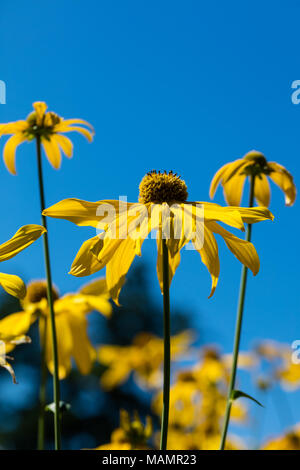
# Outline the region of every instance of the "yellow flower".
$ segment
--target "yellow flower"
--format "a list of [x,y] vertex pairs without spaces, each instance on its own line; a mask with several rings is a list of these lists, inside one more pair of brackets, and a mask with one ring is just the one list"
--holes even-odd
[[[112,310],[106,285],[105,279],[98,279],[83,287],[78,293],[68,294],[60,298],[56,289],[53,288],[54,310],[56,319],[59,365],[59,378],[64,379],[71,370],[73,357],[81,374],[88,374],[96,357],[96,353],[87,336],[87,320],[86,315],[95,309],[106,316],[110,315]],[[52,336],[51,338],[50,317],[47,299],[47,281],[35,281],[28,285],[27,294],[22,303],[23,311],[11,314],[0,321],[0,332],[6,335],[24,335],[29,329],[32,323],[39,319],[39,324],[41,344],[45,344],[46,363],[51,373],[53,373]]]
[[[44,227],[32,224],[21,227],[11,239],[0,245],[0,262],[8,260],[15,256],[34,242],[46,231]],[[26,286],[19,276],[2,273],[0,273],[0,284],[6,292],[21,299],[25,298],[26,292]]]
[[157,271],[161,290],[163,285],[162,272],[162,255],[161,238],[166,238],[169,254],[169,280],[171,281],[180,262],[180,250],[191,240],[195,249],[200,253],[201,259],[208,269],[212,278],[211,297],[216,287],[220,271],[217,243],[214,234],[221,235],[231,252],[256,275],[259,269],[259,259],[254,246],[250,243],[237,237],[223,228],[218,222],[222,222],[232,227],[244,230],[244,223],[254,223],[274,217],[266,208],[223,207],[213,203],[201,202],[187,202],[187,188],[185,182],[172,172],[166,173],[152,171],[145,176],[140,185],[139,203],[130,203],[112,200],[89,202],[73,198],[61,201],[44,211],[44,215],[68,220],[80,226],[89,226],[104,230],[102,233],[84,242],[73,262],[70,273],[76,276],[85,276],[96,272],[106,266],[106,276],[108,288],[113,299],[117,304],[120,291],[124,283],[126,275],[136,255],[141,255],[142,243],[151,231],[157,230],[157,244],[158,250]]
[[[163,363],[163,340],[149,333],[140,333],[135,338],[132,345],[126,346],[104,345],[99,348],[98,355],[99,360],[103,365],[107,366],[107,370],[101,375],[101,384],[106,390],[110,390],[115,387],[125,382],[128,378],[131,372],[135,372],[135,377],[141,385],[153,388],[161,384],[162,375],[161,371],[161,367]],[[188,345],[191,341],[191,336],[189,332],[184,332],[171,338],[171,354],[173,359],[187,350]]]
[[131,420],[128,412],[124,410],[121,410],[120,415],[120,427],[113,431],[111,438],[111,443],[102,445],[96,448],[95,450],[148,450],[147,443],[152,434],[152,423],[151,418],[147,416],[145,426],[141,421],[137,412],[134,413],[133,420]]
[[[94,134],[93,127],[86,121],[79,119],[71,119],[65,120],[53,112],[47,111],[47,105],[43,102],[35,102],[33,105],[34,111],[28,116],[26,120],[21,120],[4,124],[0,124],[0,137],[3,135],[12,135],[5,144],[3,156],[5,163],[8,169],[12,174],[16,174],[15,161],[15,154],[17,146],[26,141],[31,141],[37,137],[40,137],[47,158],[54,168],[58,169],[61,164],[61,149],[68,158],[71,158],[73,153],[73,146],[71,140],[61,134],[73,131],[78,132],[85,136],[91,142]],[[89,128],[82,127],[80,126],[85,126]]]
[[285,193],[285,202],[287,206],[293,205],[296,198],[296,188],[291,174],[281,165],[275,162],[268,162],[262,153],[254,150],[252,150],[242,158],[226,164],[220,168],[214,176],[211,183],[210,190],[210,199],[214,197],[218,184],[222,185],[225,199],[229,205],[236,206],[240,206],[245,181],[248,176],[255,175],[255,185],[254,194],[258,205],[269,207],[270,201],[270,189],[268,177]]
[[270,440],[265,444],[263,445],[262,450],[300,450],[300,427],[298,424],[290,431],[276,438]]

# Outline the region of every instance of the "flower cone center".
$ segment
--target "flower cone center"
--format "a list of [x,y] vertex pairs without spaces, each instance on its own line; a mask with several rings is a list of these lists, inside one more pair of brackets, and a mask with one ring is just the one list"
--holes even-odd
[[[36,281],[31,283],[30,283],[27,288],[26,300],[31,303],[37,303],[41,301],[43,299],[47,299],[47,282],[45,281]],[[53,286],[52,291],[53,300],[57,300],[59,296],[57,291]]]
[[146,174],[142,180],[139,187],[139,202],[144,204],[151,203],[155,203],[159,204],[163,203],[180,202],[186,202],[188,195],[186,183],[175,173],[171,172],[158,172],[154,170]]

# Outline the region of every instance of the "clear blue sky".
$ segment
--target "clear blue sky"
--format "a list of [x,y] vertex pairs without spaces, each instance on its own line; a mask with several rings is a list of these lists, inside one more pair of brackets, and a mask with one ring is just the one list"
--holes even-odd
[[[7,105],[0,105],[0,122],[22,119],[30,112],[32,101],[45,100],[51,109],[66,118],[80,117],[89,120],[96,128],[95,142],[89,145],[80,135],[72,135],[75,148],[74,159],[64,160],[60,171],[56,171],[44,160],[47,201],[49,205],[67,197],[77,197],[92,201],[126,195],[131,202],[137,200],[139,180],[151,169],[173,169],[183,176],[188,186],[190,200],[208,200],[209,183],[214,173],[222,164],[240,157],[253,148],[262,151],[268,159],[284,164],[294,175],[296,183],[300,180],[300,107],[291,103],[291,83],[300,78],[299,47],[299,7],[296,1],[274,1],[271,6],[257,1],[229,2],[131,1],[71,0],[44,2],[2,1],[0,23],[0,78],[7,84]],[[288,343],[300,338],[298,262],[299,220],[298,204],[286,209],[281,191],[272,184],[272,211],[277,219],[254,226],[253,239],[261,258],[261,270],[257,278],[249,277],[242,349],[249,348],[257,338],[271,338]],[[171,294],[174,303],[189,307],[199,319],[205,341],[220,343],[226,352],[231,351],[241,265],[220,241],[221,275],[219,285],[213,298],[208,300],[211,278],[196,252],[186,251],[173,283]],[[2,219],[0,240],[5,242],[21,225],[40,222],[34,145],[23,144],[17,152],[18,177],[11,176],[2,163],[0,193]],[[94,234],[93,229],[77,227],[65,221],[49,220],[54,279],[62,292],[75,289],[83,282],[68,275],[67,271],[82,241]],[[26,279],[43,277],[42,248],[40,242],[1,267],[4,272],[22,273]],[[147,240],[144,252],[155,277],[154,248]],[[275,432],[280,429],[275,417],[269,416],[268,427]],[[290,394],[296,420],[300,420],[300,407]],[[219,189],[216,201],[223,204],[222,193]],[[156,279],[154,285],[155,296],[160,294]]]

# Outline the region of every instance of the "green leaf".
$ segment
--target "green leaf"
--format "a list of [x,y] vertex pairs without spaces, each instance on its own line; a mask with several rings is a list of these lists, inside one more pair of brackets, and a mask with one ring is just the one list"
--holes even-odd
[[245,393],[239,390],[233,390],[232,392],[231,399],[234,400],[235,400],[241,397],[247,398],[251,400],[257,404],[262,407],[264,407],[260,402],[248,394]]

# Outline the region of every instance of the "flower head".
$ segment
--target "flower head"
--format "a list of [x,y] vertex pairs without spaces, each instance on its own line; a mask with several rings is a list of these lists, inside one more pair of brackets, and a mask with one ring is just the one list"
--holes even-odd
[[117,303],[120,291],[125,281],[125,277],[136,255],[141,255],[142,244],[151,232],[156,231],[158,253],[157,266],[158,277],[161,288],[163,284],[162,273],[161,239],[166,238],[169,255],[169,281],[171,281],[180,262],[180,251],[187,243],[192,242],[194,249],[198,251],[212,278],[211,296],[217,285],[220,269],[217,243],[214,234],[221,235],[231,252],[256,275],[259,269],[259,259],[254,246],[250,243],[237,237],[223,228],[218,222],[222,222],[232,227],[244,230],[244,223],[254,223],[274,217],[266,208],[222,207],[216,204],[204,202],[186,202],[187,192],[186,184],[172,172],[167,173],[151,172],[144,177],[140,186],[139,204],[112,200],[99,201],[94,203],[73,198],[61,201],[44,211],[44,215],[68,220],[80,226],[90,226],[103,230],[100,234],[84,242],[73,262],[70,273],[76,276],[85,276],[96,272],[106,266],[106,278],[108,288],[113,300]]
[[30,142],[38,137],[41,141],[47,158],[54,168],[59,169],[61,162],[61,150],[70,159],[73,153],[73,146],[71,140],[61,134],[73,131],[79,132],[83,135],[91,142],[94,134],[93,127],[86,121],[79,119],[71,119],[65,120],[53,112],[47,110],[47,105],[43,102],[33,102],[34,112],[30,113],[26,120],[21,120],[4,124],[0,124],[0,137],[3,135],[12,135],[5,144],[3,156],[6,165],[8,169],[12,174],[16,174],[15,159],[15,154],[17,146],[26,141]]
[[161,204],[159,203],[185,202],[188,196],[186,183],[176,174],[171,171],[158,172],[154,170],[145,175],[141,182],[139,187],[140,191],[139,198],[139,202],[143,204],[152,203]]
[[245,181],[249,176],[255,176],[255,180],[254,195],[258,204],[264,206],[268,207],[270,203],[270,189],[268,177],[284,192],[286,205],[290,206],[294,204],[296,197],[296,187],[294,183],[292,175],[281,165],[275,162],[268,162],[262,153],[254,150],[252,150],[242,158],[226,164],[219,169],[213,178],[210,187],[210,194],[211,200],[214,196],[218,185],[222,185],[225,199],[228,204],[233,206],[240,205]]
[[[54,308],[57,331],[57,337],[59,361],[59,378],[63,379],[70,373],[72,366],[72,358],[74,358],[79,370],[83,374],[88,374],[96,357],[96,352],[87,335],[87,320],[86,315],[94,310],[96,310],[106,316],[110,315],[112,310],[106,285],[105,279],[100,278],[84,286],[76,293],[71,293],[60,297],[57,289],[53,287]],[[23,311],[6,316],[0,322],[0,331],[7,336],[12,335],[18,336],[25,335],[34,321],[39,321],[40,336],[42,344],[45,340],[46,362],[51,373],[53,373],[52,341],[50,323],[50,316],[47,298],[47,283],[43,280],[31,281],[28,286],[26,296],[22,302]]]

